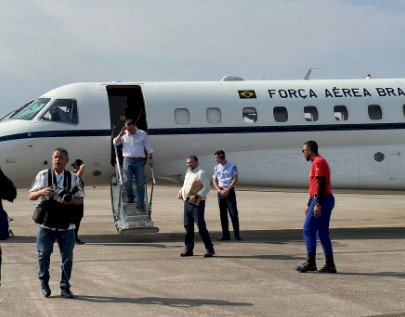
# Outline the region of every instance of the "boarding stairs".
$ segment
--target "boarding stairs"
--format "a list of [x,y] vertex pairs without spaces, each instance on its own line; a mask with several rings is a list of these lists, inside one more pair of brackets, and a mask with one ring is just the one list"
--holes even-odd
[[[144,209],[143,211],[136,209],[138,196],[134,198],[134,203],[127,203],[124,182],[126,181],[125,176],[119,163],[116,146],[115,149],[116,156],[115,173],[111,177],[110,185],[112,205],[112,211],[115,225],[118,233],[123,234],[131,234],[152,233],[160,231],[154,224],[151,217],[152,213],[152,202],[154,185],[156,184],[153,169],[150,170],[151,178],[149,179],[145,178],[145,194]],[[148,194],[148,186],[150,186],[150,197]],[[136,186],[133,182],[133,187],[135,190]]]

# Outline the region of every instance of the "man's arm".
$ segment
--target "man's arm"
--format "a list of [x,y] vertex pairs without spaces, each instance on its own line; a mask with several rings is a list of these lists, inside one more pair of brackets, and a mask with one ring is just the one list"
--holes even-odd
[[153,157],[153,153],[154,153],[153,149],[151,145],[151,143],[147,134],[145,133],[144,145],[145,151],[146,151],[148,155],[147,159],[148,161],[148,163],[152,168],[154,164]]
[[127,128],[123,127],[118,135],[113,139],[113,143],[114,145],[118,145],[122,143],[122,138],[125,133],[126,129]]
[[80,165],[76,173],[77,176],[80,177],[81,177],[84,171],[85,164],[84,163]]
[[44,197],[47,196],[49,197],[50,196],[53,194],[53,190],[52,187],[46,187],[48,188],[44,188],[37,191],[31,192],[29,194],[29,199],[32,200],[37,200],[39,197],[44,196]]
[[210,182],[208,176],[204,173],[206,172],[202,172],[200,175],[202,184],[202,188],[201,189],[197,194],[197,196],[202,197],[206,197],[210,189]]
[[324,176],[318,176],[316,177],[318,184],[318,190],[316,196],[316,203],[320,205],[321,205],[322,202],[325,195],[326,189],[326,177]]

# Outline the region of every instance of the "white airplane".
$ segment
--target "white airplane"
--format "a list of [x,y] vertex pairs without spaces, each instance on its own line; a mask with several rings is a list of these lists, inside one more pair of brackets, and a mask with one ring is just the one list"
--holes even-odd
[[321,153],[331,164],[333,187],[401,189],[405,188],[405,79],[245,81],[238,77],[226,76],[221,81],[203,82],[131,82],[75,83],[59,87],[26,104],[3,118],[0,124],[0,166],[21,187],[28,187],[38,170],[48,167],[52,150],[60,146],[68,149],[71,159],[80,158],[86,162],[85,182],[90,185],[112,183],[113,211],[120,213],[123,206],[114,189],[118,181],[114,174],[115,157],[112,138],[118,134],[125,118],[138,119],[138,127],[148,131],[154,150],[155,176],[179,182],[185,170],[185,158],[191,154],[197,155],[202,166],[211,174],[215,164],[213,152],[223,148],[228,159],[236,163],[240,171],[239,182],[243,184],[288,187],[306,186],[309,165],[301,156],[301,146],[306,140],[318,141]]

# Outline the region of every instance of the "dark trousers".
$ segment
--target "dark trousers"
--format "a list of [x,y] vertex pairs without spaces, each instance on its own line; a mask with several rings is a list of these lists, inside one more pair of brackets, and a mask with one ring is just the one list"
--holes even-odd
[[212,250],[213,246],[209,233],[206,227],[206,224],[204,218],[205,205],[205,201],[201,199],[199,206],[194,205],[184,201],[184,226],[186,231],[185,242],[185,246],[186,252],[192,252],[194,247],[194,222],[197,225],[200,235],[207,250]]
[[76,241],[80,238],[78,238],[78,234],[80,226],[81,221],[84,214],[84,204],[80,204],[75,206],[77,209],[77,215],[78,217],[75,222],[75,227],[76,225],[75,232],[75,239]]
[[62,259],[61,269],[62,271],[60,284],[60,288],[69,288],[70,286],[69,282],[71,275],[73,260],[73,252],[75,235],[74,230],[62,230],[56,231],[45,228],[39,227],[37,234],[36,243],[38,252],[39,270],[38,276],[41,282],[41,283],[48,284],[50,276],[49,274],[50,258],[53,251],[53,244],[57,239]]
[[306,244],[307,252],[309,254],[316,254],[317,232],[325,255],[329,255],[333,254],[332,244],[329,233],[329,225],[332,211],[334,207],[335,201],[333,195],[325,195],[322,201],[321,210],[321,216],[315,219],[314,213],[314,209],[316,201],[316,198],[312,198],[308,210],[305,220],[303,228],[303,232]]
[[229,228],[228,212],[231,219],[232,224],[235,237],[240,237],[239,221],[235,190],[233,187],[230,191],[228,196],[226,198],[218,193],[217,195],[218,199],[218,203],[220,211],[220,217],[223,237],[227,238],[230,237]]

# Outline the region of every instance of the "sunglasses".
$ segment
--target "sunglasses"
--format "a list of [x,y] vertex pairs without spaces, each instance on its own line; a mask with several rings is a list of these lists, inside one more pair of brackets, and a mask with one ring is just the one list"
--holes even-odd
[[302,149],[302,153],[305,153],[305,151],[309,151],[309,149]]

